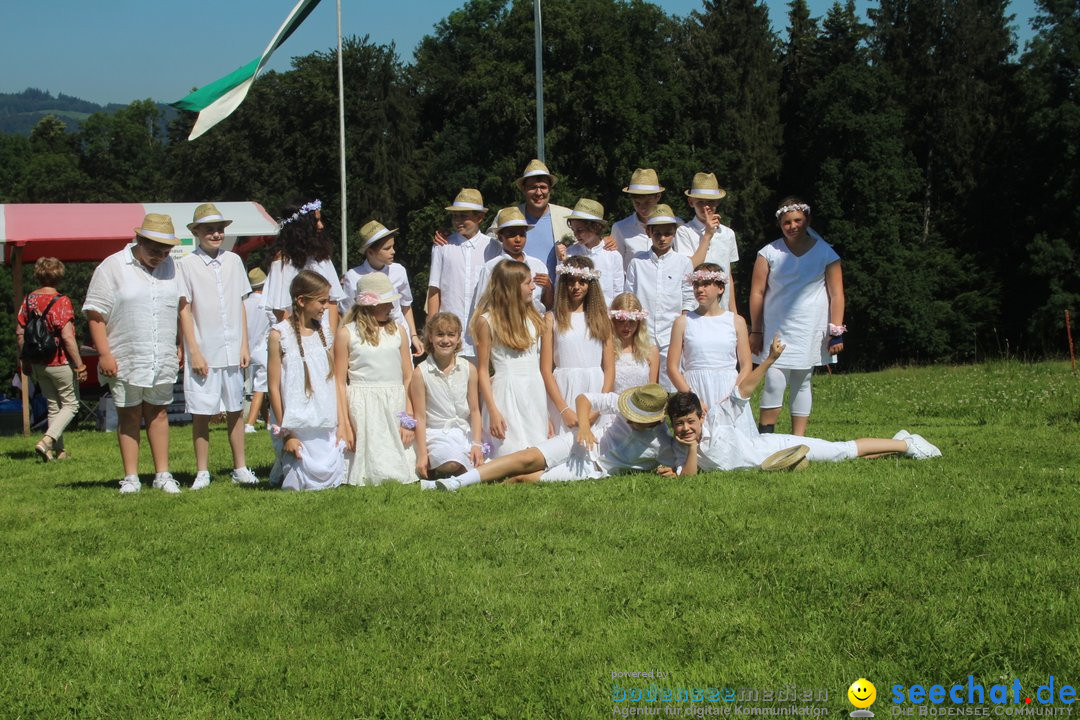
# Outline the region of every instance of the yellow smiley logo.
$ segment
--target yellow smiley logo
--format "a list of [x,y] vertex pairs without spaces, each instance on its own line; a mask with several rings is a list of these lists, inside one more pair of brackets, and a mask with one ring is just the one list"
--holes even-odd
[[848,698],[850,703],[857,708],[864,709],[868,707],[874,703],[876,699],[876,688],[872,683],[864,678],[861,678],[852,683],[848,690]]

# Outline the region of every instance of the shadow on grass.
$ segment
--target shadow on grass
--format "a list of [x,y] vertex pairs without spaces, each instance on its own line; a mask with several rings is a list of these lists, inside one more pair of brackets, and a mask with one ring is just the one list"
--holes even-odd
[[115,490],[119,488],[119,478],[111,478],[102,480],[84,480],[58,484],[57,488],[86,490],[89,489],[110,489]]
[[23,449],[7,452],[0,454],[0,457],[9,458],[13,460],[26,460],[28,459],[41,460],[31,445],[29,449]]

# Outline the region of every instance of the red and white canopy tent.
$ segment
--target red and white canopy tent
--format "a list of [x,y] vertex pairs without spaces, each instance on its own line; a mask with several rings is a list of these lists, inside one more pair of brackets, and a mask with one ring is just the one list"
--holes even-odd
[[[145,213],[161,213],[170,215],[181,243],[173,251],[174,257],[180,257],[194,250],[194,239],[186,226],[200,202],[185,203],[38,204],[0,204],[0,257],[13,268],[13,308],[21,305],[23,299],[22,272],[24,263],[36,261],[39,257],[55,257],[65,262],[100,261],[133,241],[135,228],[140,226]],[[260,204],[253,202],[214,202],[222,214],[233,222],[227,227],[224,247],[245,256],[277,235],[278,225]],[[22,377],[23,421],[24,433],[29,433],[29,419],[26,377]]]

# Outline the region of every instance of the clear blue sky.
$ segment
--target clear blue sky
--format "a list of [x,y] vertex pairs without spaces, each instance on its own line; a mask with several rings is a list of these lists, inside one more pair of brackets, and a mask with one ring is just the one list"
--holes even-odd
[[[295,0],[58,0],[3,0],[0,9],[0,92],[18,92],[30,86],[99,103],[126,103],[147,97],[168,103],[186,95],[192,87],[205,85],[259,55],[293,6]],[[342,0],[344,35],[368,35],[375,43],[396,43],[399,56],[408,61],[421,38],[431,32],[435,24],[464,2],[460,0]],[[289,58],[331,48],[336,44],[336,0],[323,0],[305,23],[276,53],[269,68],[283,71],[289,67]],[[1021,47],[1031,33],[1029,22],[1034,13],[1034,0],[1011,0]],[[653,0],[671,15],[684,16],[701,7],[701,0]],[[781,32],[786,26],[787,0],[768,0],[774,27]],[[820,16],[832,5],[831,0],[809,0],[813,15]],[[864,14],[869,0],[858,0],[858,6]]]

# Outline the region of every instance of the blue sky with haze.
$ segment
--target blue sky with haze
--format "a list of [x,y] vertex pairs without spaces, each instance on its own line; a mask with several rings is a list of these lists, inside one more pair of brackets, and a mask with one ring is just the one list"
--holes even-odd
[[[0,92],[18,92],[30,86],[99,103],[125,103],[146,98],[168,103],[184,96],[194,87],[205,85],[259,55],[294,4],[294,0],[187,0],[181,3],[156,0],[3,0],[0,16]],[[369,37],[378,44],[395,42],[399,55],[407,62],[420,39],[431,32],[435,24],[464,3],[460,0],[407,0],[401,1],[343,0],[343,34]],[[290,57],[331,49],[336,45],[336,0],[323,0],[301,28],[277,51],[269,68],[288,70]],[[1030,20],[1034,14],[1034,0],[1011,0],[1020,49],[1031,34]],[[655,0],[667,13],[681,17],[701,8],[701,0]],[[787,0],[767,0],[773,24],[779,33],[786,28]],[[833,3],[829,0],[809,0],[812,14],[822,16]],[[870,2],[859,0],[857,4],[863,15]]]

